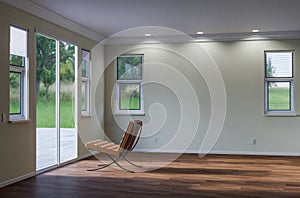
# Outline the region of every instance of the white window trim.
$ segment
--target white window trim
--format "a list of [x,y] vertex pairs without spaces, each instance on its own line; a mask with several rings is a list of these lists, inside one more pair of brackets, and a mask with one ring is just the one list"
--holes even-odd
[[[299,116],[299,114],[295,112],[294,97],[294,93],[295,65],[295,50],[268,50],[264,52],[264,75],[265,93],[264,98],[265,96],[264,115],[267,117],[290,117]],[[269,53],[275,53],[278,52],[291,52],[292,54],[292,77],[267,77],[266,74],[266,54]],[[289,82],[290,84],[290,110],[268,110],[268,83],[270,82]]]
[[[135,116],[141,115],[145,115],[144,110],[144,96],[143,91],[144,71],[144,55],[142,54],[124,54],[126,55],[121,55],[116,57],[115,60],[115,78],[116,82],[115,91],[115,108],[114,115],[137,115]],[[117,59],[119,57],[133,57],[136,56],[141,56],[142,58],[142,79],[140,80],[118,80],[117,74],[118,70]],[[140,109],[138,110],[121,110],[120,107],[119,101],[120,97],[119,92],[120,84],[123,84],[121,83],[131,84],[129,83],[135,84],[139,84],[140,88]]]
[[[85,95],[86,109],[84,110],[81,109],[81,113],[81,117],[90,117],[91,115],[91,101],[90,92],[91,74],[91,52],[87,50],[82,49],[82,51],[85,51],[90,53],[89,59],[85,59],[86,60],[88,60],[88,63],[86,67],[86,72],[87,76],[84,77],[83,75],[81,78],[81,83],[86,85],[85,88]],[[84,59],[84,58],[82,56],[82,59]],[[82,94],[80,97],[81,98]],[[81,106],[79,107],[81,108]]]
[[9,122],[12,123],[22,121],[28,121],[29,119],[29,93],[29,71],[28,66],[29,68],[28,48],[28,29],[27,29],[12,25],[9,26],[12,27],[18,28],[27,32],[27,43],[26,50],[25,64],[23,67],[19,66],[10,65],[10,72],[14,72],[19,73],[21,74],[20,81],[20,114],[10,114],[9,112]]

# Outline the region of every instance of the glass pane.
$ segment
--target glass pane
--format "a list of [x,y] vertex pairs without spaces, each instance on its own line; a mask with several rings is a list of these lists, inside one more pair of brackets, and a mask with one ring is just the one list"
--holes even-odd
[[293,77],[293,73],[292,75],[293,69],[293,52],[267,52],[266,55],[266,77]]
[[60,96],[59,100],[60,108],[60,138],[60,163],[62,163],[73,159],[77,157],[77,132],[75,126],[75,63],[75,46],[66,42],[60,41],[59,44],[60,58],[59,56],[60,61],[59,65],[60,79],[60,86],[59,90]]
[[82,111],[86,111],[87,110],[87,106],[86,93],[87,95],[86,90],[87,87],[86,86],[87,82],[86,81],[82,81],[82,89],[81,104],[81,109]]
[[11,54],[23,57],[27,57],[27,31],[23,29],[18,28],[13,26],[10,26],[10,54]]
[[9,110],[10,114],[21,114],[21,104],[20,106],[21,98],[21,74],[19,73],[10,72],[10,103]]
[[60,127],[63,128],[74,128],[74,109],[71,107],[74,107],[74,99],[75,87],[74,83],[75,77],[75,46],[68,43],[62,42],[60,42],[60,111],[61,115],[60,122]]
[[37,34],[36,37],[36,88],[35,92],[36,96],[36,169],[40,170],[56,164],[58,163],[57,151],[57,141],[56,116],[57,115],[56,106],[56,41],[47,37]]
[[36,117],[37,121],[37,128],[56,128],[56,107],[55,109],[56,101],[56,93],[55,89],[56,75],[56,41],[52,39],[45,37],[41,35],[37,35],[36,38],[36,85],[37,107],[37,113]]
[[82,73],[82,77],[87,77],[87,60],[84,60],[83,58],[81,66]]
[[25,65],[25,57],[14,55],[11,54],[10,57],[10,65],[24,67]]
[[120,88],[119,94],[120,92],[119,102],[120,110],[140,110],[140,84],[129,84],[121,83],[119,88]]
[[268,82],[268,110],[272,111],[273,110],[278,110],[287,111],[291,110],[291,103],[290,90],[291,86],[290,82]]
[[141,80],[142,78],[142,56],[140,55],[136,55],[138,56],[121,56],[117,58],[117,79],[120,80]]
[[[36,37],[36,94],[37,98],[36,117],[37,121],[36,148],[36,166],[38,170],[73,159],[77,157],[77,133],[74,122],[74,94],[75,88],[74,84],[75,74],[75,46],[64,42],[59,42],[53,39],[37,34]],[[59,79],[56,78],[57,68],[59,69],[60,77]],[[57,47],[59,47],[60,55],[58,58]],[[57,121],[59,117],[60,128],[58,128]],[[57,59],[59,59],[59,65],[55,64]],[[60,83],[59,90],[56,85],[56,83]],[[57,102],[57,96],[58,92],[60,97]],[[60,142],[60,146],[58,149],[58,139]]]
[[90,60],[90,52],[86,50],[82,50],[82,59]]
[[88,76],[89,74],[89,70],[88,66],[89,68],[90,56],[90,52],[85,50],[82,50],[82,63],[81,67],[82,73],[82,77],[90,77]]

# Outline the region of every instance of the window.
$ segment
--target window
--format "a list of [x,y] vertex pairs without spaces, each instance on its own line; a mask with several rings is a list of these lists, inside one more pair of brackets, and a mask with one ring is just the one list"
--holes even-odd
[[143,63],[144,55],[122,55],[117,57],[115,61],[116,69],[116,100],[115,104],[116,108],[116,112],[115,113],[119,114],[144,115],[143,88]]
[[82,87],[81,92],[82,90],[81,101],[81,107],[82,115],[89,115],[90,113],[90,52],[85,50],[82,50],[82,62],[81,66],[82,78],[81,76],[82,82]]
[[293,98],[294,86],[294,51],[266,51],[265,54],[265,109],[266,113],[275,112],[293,112],[294,110]]
[[27,69],[28,65],[27,48],[27,42],[28,38],[27,34],[27,30],[19,28],[14,26],[10,26],[10,58],[9,56],[10,72],[9,76],[10,78],[10,106],[9,104],[10,121],[23,120],[27,119],[27,109],[28,105],[27,103],[28,99],[27,95],[28,91],[28,86]]

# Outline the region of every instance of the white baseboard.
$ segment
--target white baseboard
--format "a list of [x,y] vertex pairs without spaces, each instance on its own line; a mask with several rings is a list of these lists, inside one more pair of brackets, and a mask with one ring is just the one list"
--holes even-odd
[[[13,184],[17,182],[19,182],[23,180],[27,179],[31,177],[33,177],[44,172],[51,170],[55,168],[58,168],[56,167],[50,167],[50,168],[42,170],[43,171],[34,172],[26,174],[22,176],[17,177],[0,183],[0,188]],[[91,153],[87,153],[87,154],[80,156],[76,159],[68,162],[65,164],[69,164],[92,156],[94,155]]]
[[203,152],[199,152],[199,150],[187,150],[184,152],[181,151],[183,150],[162,150],[164,151],[153,149],[136,149],[133,151],[138,152],[149,152],[168,153],[185,153],[204,154],[218,154],[237,155],[257,155],[276,156],[300,156],[300,153],[288,152],[266,152],[248,151],[215,151]]
[[19,182],[23,180],[27,179],[31,177],[34,177],[35,176],[35,172],[31,172],[33,173],[29,173],[15,178],[5,181],[6,182],[1,182],[0,184],[0,188],[10,185],[14,183]]
[[275,156],[300,156],[300,153],[288,152],[264,152],[248,151],[212,151],[208,153],[211,154],[222,154],[239,155],[258,155]]

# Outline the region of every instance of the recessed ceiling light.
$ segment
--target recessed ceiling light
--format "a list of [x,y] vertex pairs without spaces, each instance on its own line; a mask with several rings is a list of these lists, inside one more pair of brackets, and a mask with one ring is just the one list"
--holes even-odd
[[253,29],[252,32],[255,33],[259,32],[259,30],[257,29]]
[[197,34],[203,34],[205,32],[197,32]]
[[144,35],[148,37],[152,35],[150,33],[146,33],[146,34]]

